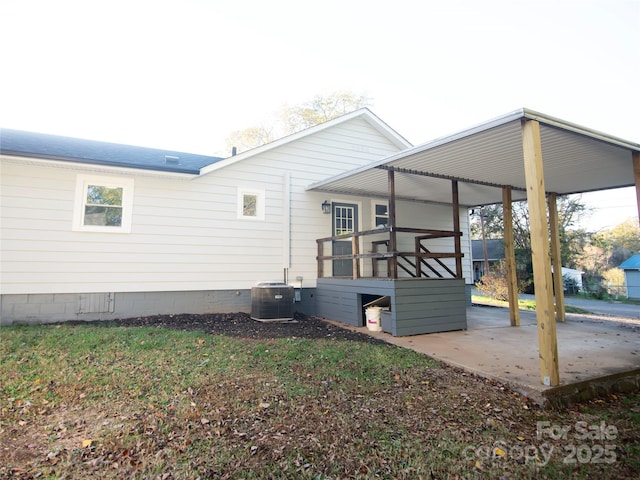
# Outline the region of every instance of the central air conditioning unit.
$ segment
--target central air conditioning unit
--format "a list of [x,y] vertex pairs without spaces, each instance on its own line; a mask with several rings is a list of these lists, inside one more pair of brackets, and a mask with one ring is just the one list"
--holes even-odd
[[294,287],[280,282],[261,282],[252,287],[251,298],[252,302],[251,313],[251,318],[258,321],[265,322],[269,322],[288,321],[293,319],[294,315]]

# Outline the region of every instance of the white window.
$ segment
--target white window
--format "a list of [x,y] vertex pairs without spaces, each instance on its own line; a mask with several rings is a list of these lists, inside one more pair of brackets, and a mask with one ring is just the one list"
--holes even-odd
[[374,209],[373,207],[374,215],[374,227],[387,227],[389,222],[388,207],[387,202],[383,203],[374,203]]
[[76,200],[74,208],[74,215],[73,230],[80,231],[124,233],[129,233],[131,229],[131,223],[133,199],[133,179],[85,175],[77,175]]
[[239,188],[238,191],[238,218],[247,219],[264,220],[265,213],[264,202],[265,193],[264,190],[246,189]]

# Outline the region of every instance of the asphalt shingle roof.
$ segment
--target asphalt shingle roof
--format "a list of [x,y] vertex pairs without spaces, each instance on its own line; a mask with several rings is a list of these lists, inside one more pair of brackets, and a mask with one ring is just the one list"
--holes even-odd
[[0,153],[8,155],[25,156],[45,159],[113,166],[189,174],[198,174],[201,168],[221,160],[223,158],[182,152],[82,139],[3,128],[0,132]]

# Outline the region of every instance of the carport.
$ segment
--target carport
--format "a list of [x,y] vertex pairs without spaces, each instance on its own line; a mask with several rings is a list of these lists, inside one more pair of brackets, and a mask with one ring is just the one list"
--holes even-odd
[[[404,151],[380,161],[309,186],[307,190],[372,197],[388,197],[391,218],[396,200],[403,199],[426,202],[453,204],[452,197],[462,206],[472,207],[498,203],[504,204],[505,252],[509,280],[510,320],[512,326],[520,326],[516,284],[511,205],[514,200],[527,200],[529,209],[539,351],[540,381],[547,386],[559,385],[559,370],[556,319],[564,322],[564,306],[556,199],[562,195],[635,186],[640,210],[640,145],[527,109],[521,109],[449,136],[437,139]],[[392,232],[396,225],[390,222]]]

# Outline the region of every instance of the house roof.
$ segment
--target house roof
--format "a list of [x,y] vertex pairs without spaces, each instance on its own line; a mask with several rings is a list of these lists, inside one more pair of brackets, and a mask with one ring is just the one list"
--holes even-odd
[[523,120],[536,120],[540,123],[546,191],[559,195],[634,186],[632,152],[640,152],[640,144],[624,140],[540,113],[523,108],[487,122],[400,152],[371,165],[353,170],[310,185],[307,189],[336,195],[347,194],[386,198],[388,190],[388,170],[395,170],[395,189],[397,198],[451,204],[451,180],[459,180],[459,200],[461,205],[470,206],[502,203],[502,187],[511,186],[513,201],[526,199],[526,188],[521,124]]
[[227,158],[222,161],[205,167],[201,170],[201,174],[206,174],[218,169],[222,168],[285,145],[302,138],[322,131],[328,129],[356,118],[360,118],[364,120],[372,126],[386,138],[400,149],[404,150],[411,147],[412,144],[390,127],[372,112],[367,108],[362,108],[323,123],[308,128],[266,144]]
[[363,108],[318,125],[314,126],[245,152],[225,159],[217,157],[174,151],[119,144],[2,128],[0,132],[0,154],[32,158],[108,166],[140,169],[197,175],[205,174],[251,157],[356,118],[362,118],[400,149],[406,149],[413,145],[368,109]]
[[635,254],[620,265],[619,268],[625,270],[633,270],[640,269],[640,254]]
[[7,155],[99,165],[132,168],[176,173],[197,174],[203,166],[218,162],[221,158],[175,151],[149,148],[68,137],[2,128],[0,132],[0,153]]

